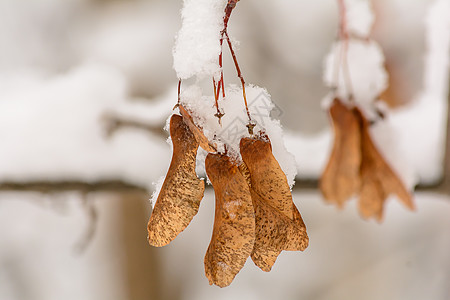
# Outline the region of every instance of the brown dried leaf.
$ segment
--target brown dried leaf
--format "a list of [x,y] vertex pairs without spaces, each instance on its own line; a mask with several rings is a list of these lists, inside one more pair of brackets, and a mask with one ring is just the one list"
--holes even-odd
[[229,157],[221,154],[208,154],[205,161],[206,171],[215,191],[216,204],[214,225],[212,237],[204,260],[205,266],[205,272],[210,284],[215,284],[221,287],[228,286],[244,265],[252,251],[255,239],[255,216],[250,193],[249,188],[244,178],[239,171],[237,166],[231,161]]
[[186,109],[180,104],[179,107],[180,112],[183,117],[184,122],[188,125],[190,130],[194,135],[197,141],[199,141],[200,145],[205,151],[212,152],[216,152],[217,148],[215,144],[211,143],[208,139],[203,133],[201,129],[196,126],[192,118],[192,117]]
[[327,165],[321,177],[320,184],[320,188],[325,199],[331,203],[335,203],[340,207],[353,195],[358,192],[360,183],[359,174],[361,159],[361,140],[359,120],[350,109],[345,106],[339,99],[334,99],[332,106],[330,108],[330,114],[334,130],[334,145]]
[[360,119],[361,127],[361,146],[362,152],[361,175],[361,191],[359,205],[359,209],[362,216],[366,218],[375,217],[378,221],[382,221],[383,211],[383,205],[387,197],[391,194],[395,194],[405,206],[411,210],[415,210],[411,195],[405,187],[403,183],[394,172],[379,152],[372,140],[369,130],[369,123],[359,109],[355,108],[353,113]]
[[250,172],[251,192],[255,214],[255,234],[256,236],[255,245],[251,255],[252,259],[256,265],[264,271],[270,271],[278,256],[284,250],[294,251],[307,249],[309,239],[306,232],[306,228],[300,214],[292,201],[292,197],[288,183],[285,175],[272,153],[270,142],[259,139],[243,138],[240,144],[240,151],[245,164],[248,168]]
[[181,232],[186,228],[194,216],[197,214],[200,203],[204,193],[204,181],[197,178],[195,170],[196,156],[199,145],[190,129],[183,121],[182,117],[178,115],[172,115],[170,122],[170,134],[172,139],[173,149],[173,154],[170,166],[154,208],[148,224],[148,235],[149,243],[154,246],[160,247],[168,244]]

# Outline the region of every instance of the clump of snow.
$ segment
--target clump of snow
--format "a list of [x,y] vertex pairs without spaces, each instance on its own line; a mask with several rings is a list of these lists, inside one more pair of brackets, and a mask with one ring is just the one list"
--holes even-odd
[[200,76],[216,75],[220,70],[218,59],[220,51],[220,33],[223,28],[223,22],[224,12],[227,2],[226,0],[184,0],[184,5],[181,12],[182,16],[182,26],[178,34],[173,52],[174,62],[174,68],[179,78],[186,79],[195,75]]
[[401,170],[400,174],[406,182],[413,180],[411,174],[407,171],[412,169],[416,181],[426,184],[430,184],[438,182],[443,173],[444,162],[447,115],[447,105],[450,57],[450,2],[443,0],[437,0],[430,7],[425,20],[426,31],[427,51],[425,58],[424,77],[423,89],[416,99],[408,105],[392,111],[386,125],[390,128],[379,132],[374,127],[374,140],[382,140],[387,131],[395,134],[391,143],[379,143],[380,149],[388,160],[392,163],[393,167]]
[[450,55],[450,2],[443,0],[437,0],[430,7],[425,20],[426,30],[427,52],[425,57],[424,78],[424,86],[419,96],[410,104],[392,111],[390,125],[399,133],[395,140],[402,157],[409,163],[422,184],[435,184],[443,175],[445,147],[448,102],[447,104],[449,75]]
[[[126,80],[117,69],[97,64],[87,64],[55,77],[45,77],[34,75],[27,77],[2,77],[1,81],[4,87],[0,91],[0,139],[6,142],[0,148],[0,160],[2,164],[0,172],[0,179],[4,181],[17,181],[50,180],[48,181],[75,180],[91,182],[101,180],[120,180],[147,187],[149,178],[156,178],[160,175],[158,170],[166,168],[166,161],[170,160],[166,145],[160,142],[157,137],[138,130],[127,128],[120,129],[109,139],[105,139],[105,129],[102,122],[105,113],[121,109],[129,103]],[[154,106],[148,105],[153,114],[167,114],[166,106],[158,104]]]
[[[246,112],[242,94],[242,88],[232,85],[226,88],[226,100],[219,100],[219,108],[225,113],[221,120],[221,126],[218,122],[218,118],[213,115],[216,114],[213,96],[204,96],[200,87],[194,85],[189,87],[181,93],[181,102],[191,113],[195,124],[200,127],[207,138],[215,143],[219,152],[223,152],[226,146],[228,155],[236,160],[238,163],[242,161],[240,154],[239,145],[241,138],[250,136],[247,129],[248,119]],[[268,135],[272,145],[272,151],[286,175],[290,186],[293,186],[295,177],[297,170],[294,156],[288,152],[284,144],[283,139],[282,128],[280,122],[271,118],[270,114],[276,107],[267,91],[263,88],[251,85],[246,85],[246,92],[249,111],[255,124],[254,133],[264,132]],[[202,158],[197,161],[199,165],[198,172],[204,169]],[[204,156],[199,153],[199,158]]]
[[388,75],[384,67],[384,56],[380,47],[376,42],[370,40],[368,41],[355,39],[351,39],[347,41],[340,41],[335,43],[325,61],[325,65],[324,80],[327,86],[335,88],[336,96],[343,100],[348,100],[352,92],[354,100],[370,117],[373,113],[373,101],[387,88]]
[[373,14],[370,0],[345,0],[346,12],[346,20],[345,18],[348,33],[360,37],[368,37],[375,19]]
[[436,0],[430,8],[425,20],[426,32],[426,38],[428,52],[425,59],[426,68],[424,72],[424,93],[436,97],[436,100],[441,101],[446,98],[448,94],[449,70],[450,63],[449,59],[450,45],[450,2],[445,0]]
[[[334,89],[334,95],[345,101],[349,100],[351,96],[355,102],[363,111],[370,120],[376,116],[374,102],[387,87],[388,81],[388,75],[384,67],[385,60],[381,47],[374,41],[369,38],[370,31],[373,25],[374,19],[374,15],[369,0],[344,0],[345,12],[341,12],[345,15],[345,29],[351,38],[338,41],[332,47],[325,60],[324,82],[329,87]],[[324,106],[329,105],[330,101],[328,95],[323,102]]]
[[[217,151],[221,153],[225,152],[239,164],[242,160],[240,154],[239,145],[241,138],[250,136],[247,126],[249,122],[244,105],[242,87],[231,85],[225,88],[226,97],[218,100],[220,111],[225,114],[221,119],[221,125],[218,121],[214,95],[205,95],[200,85],[201,80],[208,77],[218,78],[221,70],[218,61],[221,49],[220,45],[221,31],[223,27],[224,10],[228,1],[224,0],[215,1],[205,0],[184,0],[184,5],[182,11],[182,26],[178,34],[173,53],[174,59],[174,68],[180,79],[186,79],[195,76],[196,83],[189,85],[184,85],[180,97],[180,102],[190,113],[194,122],[203,132],[210,142],[216,145]],[[293,186],[296,173],[296,166],[294,157],[286,150],[282,138],[282,130],[279,121],[273,120],[270,116],[271,111],[276,107],[265,89],[248,84],[246,91],[248,106],[253,121],[256,125],[253,132],[257,133],[262,132],[268,135],[271,141],[273,153],[287,177],[290,186]],[[204,158],[207,152],[199,151],[197,158],[197,172],[201,174],[204,172]],[[230,38],[234,46],[239,43]]]
[[152,182],[152,186],[154,187],[154,191],[150,199],[150,202],[152,206],[152,210],[154,208],[158,197],[162,188],[165,178],[165,176],[161,176],[156,182]]

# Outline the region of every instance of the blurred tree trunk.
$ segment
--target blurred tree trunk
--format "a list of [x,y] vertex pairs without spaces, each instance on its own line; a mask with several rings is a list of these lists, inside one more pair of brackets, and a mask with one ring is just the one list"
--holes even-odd
[[128,299],[138,300],[145,299],[162,299],[162,284],[161,279],[163,271],[159,263],[156,249],[150,246],[147,241],[147,223],[150,213],[150,205],[148,200],[149,194],[139,191],[121,192],[121,218],[117,227],[121,232],[121,238],[126,256],[124,261],[125,265],[127,282],[126,287],[128,290]]

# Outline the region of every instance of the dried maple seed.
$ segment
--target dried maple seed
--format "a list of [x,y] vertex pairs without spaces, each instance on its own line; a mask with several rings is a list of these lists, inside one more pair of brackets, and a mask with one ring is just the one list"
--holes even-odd
[[411,210],[415,208],[411,195],[405,187],[403,183],[394,172],[379,152],[372,140],[369,130],[370,124],[358,108],[354,108],[354,113],[359,119],[361,130],[361,143],[362,161],[360,170],[361,182],[361,188],[359,204],[359,208],[361,215],[365,218],[374,217],[381,222],[383,215],[383,206],[386,199],[390,194],[395,194],[404,205]]
[[285,175],[272,153],[271,145],[269,141],[265,141],[257,138],[242,138],[240,142],[240,151],[243,160],[250,172],[251,184],[254,191],[261,195],[264,195],[264,199],[272,206],[291,219],[293,219],[292,198],[289,186]]
[[320,184],[321,191],[326,201],[337,204],[338,207],[342,207],[346,200],[358,192],[360,184],[359,174],[361,162],[361,144],[360,125],[358,119],[354,114],[352,110],[348,108],[338,99],[334,99],[332,106],[330,108],[330,114],[334,131],[334,145],[327,165],[321,177]]
[[255,245],[251,255],[252,259],[256,265],[264,271],[270,271],[278,256],[283,250],[296,251],[298,250],[303,251],[308,245],[309,240],[306,232],[306,228],[301,216],[293,202],[291,192],[285,175],[272,153],[270,141],[260,139],[246,138],[242,138],[240,144],[240,150],[242,158],[249,171],[250,175],[251,194],[255,211]]
[[228,286],[244,265],[251,253],[254,245],[255,237],[255,216],[250,193],[249,188],[244,178],[239,171],[238,166],[232,162],[228,156],[221,154],[208,154],[205,161],[206,172],[214,188],[216,201],[214,227],[212,237],[204,260],[205,268],[205,272],[210,284],[214,284],[223,287]]
[[173,154],[171,163],[148,224],[148,239],[150,244],[158,247],[166,245],[172,241],[176,236],[186,228],[194,216],[197,214],[200,202],[203,197],[205,185],[203,180],[198,179],[195,171],[196,157],[199,144],[181,116],[177,115],[172,115],[170,122],[170,135],[172,139],[173,149]]
[[216,145],[215,145],[209,141],[207,137],[203,134],[202,130],[196,126],[192,118],[192,117],[186,109],[181,104],[178,106],[183,119],[183,120],[188,126],[190,130],[193,134],[201,147],[206,151],[211,152],[216,152]]

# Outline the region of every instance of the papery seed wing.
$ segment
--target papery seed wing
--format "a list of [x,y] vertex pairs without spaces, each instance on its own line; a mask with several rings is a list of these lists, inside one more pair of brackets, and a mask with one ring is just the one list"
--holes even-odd
[[300,214],[292,201],[292,197],[288,183],[285,175],[272,153],[269,141],[259,139],[243,138],[240,144],[241,154],[242,158],[250,173],[251,189],[250,187],[255,213],[255,236],[256,234],[255,246],[251,256],[254,263],[264,271],[270,271],[278,256],[282,250],[288,250],[292,251],[299,250],[303,251],[308,245],[308,238],[305,225]]
[[255,234],[256,238],[254,248],[251,255],[253,262],[264,271],[268,272],[270,271],[278,256],[283,250],[296,251],[298,250],[303,251],[308,245],[308,239],[305,226],[298,210],[294,207],[294,221],[288,218],[278,210],[269,205],[262,197],[251,189],[251,193],[255,210]]
[[205,161],[206,172],[213,186],[215,193],[216,204],[214,225],[212,237],[204,260],[205,266],[205,272],[210,284],[214,284],[222,287],[228,286],[244,265],[251,253],[254,245],[255,237],[255,216],[250,193],[249,188],[244,178],[239,171],[237,166],[232,162],[228,156],[220,154],[208,154]]
[[335,99],[330,109],[330,114],[334,131],[334,145],[327,165],[321,177],[320,184],[321,191],[326,201],[337,204],[339,208],[353,195],[358,192],[360,182],[359,177],[359,173],[361,161],[361,146],[360,125],[358,120],[351,110],[346,107],[339,99]]
[[242,138],[240,142],[240,150],[242,158],[248,168],[250,173],[252,189],[257,193],[262,196],[267,203],[278,210],[290,219],[293,219],[292,197],[286,176],[273,155],[270,142],[261,139],[247,138]]
[[192,117],[186,109],[181,105],[179,105],[179,109],[184,121],[188,126],[190,130],[194,135],[196,139],[200,144],[200,148],[201,146],[205,151],[212,152],[216,152],[216,145],[215,145],[209,141],[203,133],[201,129],[196,126],[192,118]]
[[172,139],[173,149],[173,154],[170,166],[148,224],[148,235],[149,243],[154,246],[160,247],[168,244],[181,232],[186,228],[194,216],[197,214],[200,203],[204,193],[204,181],[197,178],[195,168],[197,151],[199,144],[192,133],[179,115],[172,115],[170,122],[170,134]]
[[365,167],[363,167],[362,174],[362,178],[363,182],[358,203],[358,208],[360,213],[363,218],[368,218],[373,217],[380,222],[383,216],[383,208],[385,200],[387,196],[384,191],[380,183],[375,176],[370,175],[371,171]]
[[290,230],[288,234],[288,242],[285,250],[292,251],[299,251],[297,250],[304,251],[308,247],[309,243],[309,239],[306,231],[306,227],[301,215],[294,203],[293,204],[293,221]]
[[[381,221],[384,201],[391,194],[396,194],[400,201],[408,208],[414,210],[414,205],[411,195],[406,188],[403,183],[385,160],[376,147],[371,137],[369,130],[369,123],[359,109],[355,108],[354,113],[360,118],[361,126],[361,146],[362,152],[361,175],[361,190],[368,198],[372,193],[374,198],[370,203],[370,208],[363,208],[370,202],[361,196],[360,211],[364,217],[364,210],[370,210],[377,219]],[[378,199],[379,204],[376,205],[372,202]],[[376,211],[373,207],[377,207]]]

